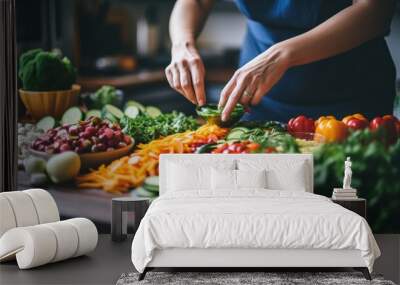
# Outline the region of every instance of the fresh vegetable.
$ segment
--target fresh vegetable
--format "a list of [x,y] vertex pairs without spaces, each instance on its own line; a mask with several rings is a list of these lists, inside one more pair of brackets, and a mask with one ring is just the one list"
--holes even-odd
[[23,163],[25,171],[29,174],[38,173],[44,173],[46,170],[46,161],[40,158],[34,157],[35,156],[31,156],[25,159],[24,159]]
[[368,221],[371,226],[374,233],[399,233],[400,227],[400,201],[399,197],[400,193],[400,139],[395,144],[388,146],[381,140],[381,133],[365,129],[352,132],[346,140],[341,143],[324,144],[314,152],[315,189],[315,193],[327,196],[331,196],[332,192],[332,188],[342,185],[343,181],[343,161],[349,156],[352,160],[352,168],[353,172],[352,183],[352,187],[358,189],[360,196],[367,199],[368,207]]
[[36,127],[41,130],[45,131],[45,132],[52,128],[54,128],[56,124],[56,120],[51,116],[46,116],[37,122]]
[[315,124],[314,120],[303,115],[300,115],[300,116],[293,118],[290,119],[288,123],[288,131],[294,136],[298,138],[305,138],[303,137],[309,133],[314,133],[315,131]]
[[367,119],[361,114],[357,113],[357,114],[350,115],[343,118],[342,121],[348,127],[354,130],[364,129],[364,128],[368,127],[369,123]]
[[87,120],[91,117],[96,117],[101,118],[101,111],[96,109],[91,109],[93,110],[88,110],[90,111],[86,112],[85,116],[85,120]]
[[142,104],[138,102],[133,100],[129,100],[125,105],[125,109],[126,109],[131,106],[137,107],[138,108],[140,112],[145,113],[146,110],[145,109],[144,105],[142,105]]
[[333,118],[325,118],[321,119],[322,118],[318,119],[316,128],[315,133],[324,137],[327,142],[333,142],[342,141],[346,138],[348,134],[348,130],[345,124],[341,121],[339,121]]
[[145,179],[143,184],[143,188],[148,191],[158,193],[159,191],[159,177],[157,176],[150,176]]
[[131,119],[135,119],[139,114],[140,112],[138,107],[134,106],[129,106],[125,109],[124,113],[127,117]]
[[155,198],[159,195],[157,194],[159,193],[146,190],[144,187],[138,187],[137,186],[136,191],[138,195],[138,196],[142,197],[151,198]]
[[161,114],[154,118],[146,114],[141,114],[136,117],[132,119],[127,116],[123,117],[120,122],[123,129],[124,133],[129,134],[132,138],[133,136],[138,143],[147,143],[151,141],[160,137],[164,137],[173,134],[196,129],[198,125],[195,119],[190,116],[187,116],[182,113],[172,112],[173,113]]
[[397,120],[394,116],[390,115],[386,115],[386,116],[374,118],[370,123],[370,129],[373,131],[378,131],[382,133],[382,137],[383,141],[387,144],[392,144],[396,142],[397,140],[398,135],[397,130]]
[[124,115],[124,113],[118,108],[112,105],[108,104],[104,106],[102,110],[102,118],[114,123],[118,123],[122,118]]
[[83,103],[89,108],[98,109],[102,109],[106,105],[113,105],[117,107],[121,107],[123,101],[124,95],[122,91],[112,86],[104,85],[94,93],[90,93],[82,94]]
[[315,127],[317,127],[321,122],[325,120],[328,120],[337,119],[333,116],[322,116],[316,121],[315,122]]
[[61,121],[62,124],[75,124],[82,120],[83,116],[83,114],[81,110],[77,107],[72,107],[68,109],[67,109],[63,115]]
[[51,52],[46,52],[40,49],[34,49],[36,50],[31,50],[21,55],[19,62],[19,70],[18,75],[22,82],[23,89],[31,91],[47,91],[66,90],[71,89],[71,86],[76,82],[76,71],[67,57],[61,58],[58,54]]
[[253,124],[248,123],[244,124],[241,122],[238,127],[233,128],[227,136],[226,139],[227,142],[242,141],[248,140],[257,143],[261,145],[260,149],[264,149],[270,147],[275,149],[279,152],[284,152],[295,153],[299,152],[298,146],[294,138],[290,135],[284,131],[284,127],[282,125],[275,122],[269,122]]
[[50,154],[63,152],[72,150],[78,153],[84,153],[108,151],[125,147],[133,142],[131,138],[123,133],[119,125],[103,121],[97,117],[92,117],[85,121],[81,121],[77,124],[65,125],[49,130],[43,135],[36,139],[32,144],[32,149],[39,151],[45,152]]
[[51,157],[47,163],[46,169],[49,176],[53,183],[62,183],[68,181],[72,179],[78,175],[80,169],[81,163],[79,155],[71,151],[67,151],[60,154]]
[[342,120],[347,126],[348,121],[352,119],[356,119],[364,121],[367,121],[368,122],[367,118],[361,114],[360,113],[356,113],[356,114],[345,116]]
[[[216,154],[222,153],[225,154],[234,154],[260,152],[264,152],[260,144],[249,141],[239,141],[241,142],[225,143],[224,143],[218,146],[218,147],[211,151],[211,153]],[[271,147],[266,147],[265,152],[274,152],[277,150]]]
[[153,106],[149,106],[147,107],[146,108],[146,112],[150,117],[154,118],[162,114],[162,113],[159,108]]
[[239,104],[237,104],[232,112],[228,121],[224,122],[221,119],[222,109],[220,108],[215,104],[205,104],[207,105],[200,106],[196,108],[196,110],[197,114],[211,124],[215,124],[226,127],[226,126],[230,126],[238,122],[245,112],[244,107],[243,105]]
[[108,166],[103,165],[98,169],[77,178],[78,184],[80,188],[97,188],[102,189],[107,192],[116,193],[126,192],[131,188],[136,187],[142,184],[147,176],[151,176],[158,175],[158,169],[159,155],[163,153],[194,153],[194,146],[200,141],[216,141],[226,136],[227,129],[221,128],[215,125],[206,124],[195,131],[188,131],[181,133],[170,135],[164,138],[154,140],[147,144],[140,144],[137,149],[132,155],[123,157],[114,161]]

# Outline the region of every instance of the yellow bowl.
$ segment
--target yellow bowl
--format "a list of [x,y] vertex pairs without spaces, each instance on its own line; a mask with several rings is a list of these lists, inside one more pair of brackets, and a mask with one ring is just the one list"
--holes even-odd
[[74,84],[71,89],[67,90],[53,91],[29,91],[21,89],[19,90],[19,94],[22,101],[24,105],[30,114],[36,119],[40,119],[45,116],[49,115],[59,119],[68,108],[78,104],[78,96],[82,86]]

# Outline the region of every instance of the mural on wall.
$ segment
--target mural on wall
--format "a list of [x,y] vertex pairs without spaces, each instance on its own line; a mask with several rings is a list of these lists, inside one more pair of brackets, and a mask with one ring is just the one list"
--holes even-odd
[[313,119],[301,115],[286,122],[267,121],[263,122],[239,121],[246,111],[241,105],[237,105],[232,114],[230,121],[222,123],[220,119],[220,110],[214,105],[210,104],[196,109],[197,116],[190,116],[178,111],[165,113],[155,106],[145,106],[139,102],[125,98],[123,91],[106,85],[94,92],[82,93],[75,81],[75,69],[68,59],[57,54],[37,49],[26,52],[20,57],[19,74],[22,84],[20,96],[30,118],[29,124],[20,122],[18,131],[19,159],[21,171],[27,172],[31,186],[54,187],[68,183],[79,189],[98,189],[117,195],[134,191],[138,196],[154,198],[158,196],[158,160],[161,153],[226,153],[230,154],[245,153],[313,153],[315,160],[315,193],[331,197],[333,187],[341,187],[343,180],[344,161],[350,156],[352,161],[352,186],[358,189],[360,196],[368,199],[368,219],[374,232],[399,232],[400,195],[400,122],[395,116],[385,115],[369,120],[359,113],[341,118],[329,116]]

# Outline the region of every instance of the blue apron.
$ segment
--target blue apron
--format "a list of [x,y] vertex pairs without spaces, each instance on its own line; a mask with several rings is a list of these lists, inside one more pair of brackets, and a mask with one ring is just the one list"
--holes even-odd
[[[339,118],[349,114],[362,113],[371,118],[377,115],[392,113],[395,94],[395,68],[389,51],[384,38],[377,38],[342,54],[320,61],[296,67],[290,68],[280,80],[263,99],[259,105],[251,108],[251,112],[246,115],[244,119],[255,120],[277,120],[286,122],[289,118],[302,114],[315,118],[324,115],[334,115]],[[240,65],[243,65],[276,43],[301,34],[313,28],[352,4],[352,0],[235,0],[239,9],[247,18],[247,31],[240,55]]]

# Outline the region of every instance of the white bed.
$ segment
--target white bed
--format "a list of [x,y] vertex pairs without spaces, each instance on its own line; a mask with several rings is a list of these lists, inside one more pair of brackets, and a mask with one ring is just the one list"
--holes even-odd
[[[291,154],[255,154],[247,155],[167,154],[160,157],[160,197],[153,202],[142,221],[134,238],[132,246],[132,261],[137,270],[142,273],[140,279],[144,278],[145,272],[154,267],[339,267],[352,267],[361,269],[367,279],[372,271],[374,260],[381,255],[367,222],[360,216],[334,203],[325,197],[313,194],[313,159],[311,155]],[[266,169],[266,187],[216,188],[215,183],[210,189],[209,182],[216,175],[210,167],[224,168],[223,172],[231,173],[232,163],[234,168],[248,176],[247,183],[251,184],[259,179],[260,169]],[[200,170],[192,177],[188,170],[195,172],[196,166]],[[186,184],[191,182],[192,187],[186,188]],[[235,176],[239,185],[239,176]]]

